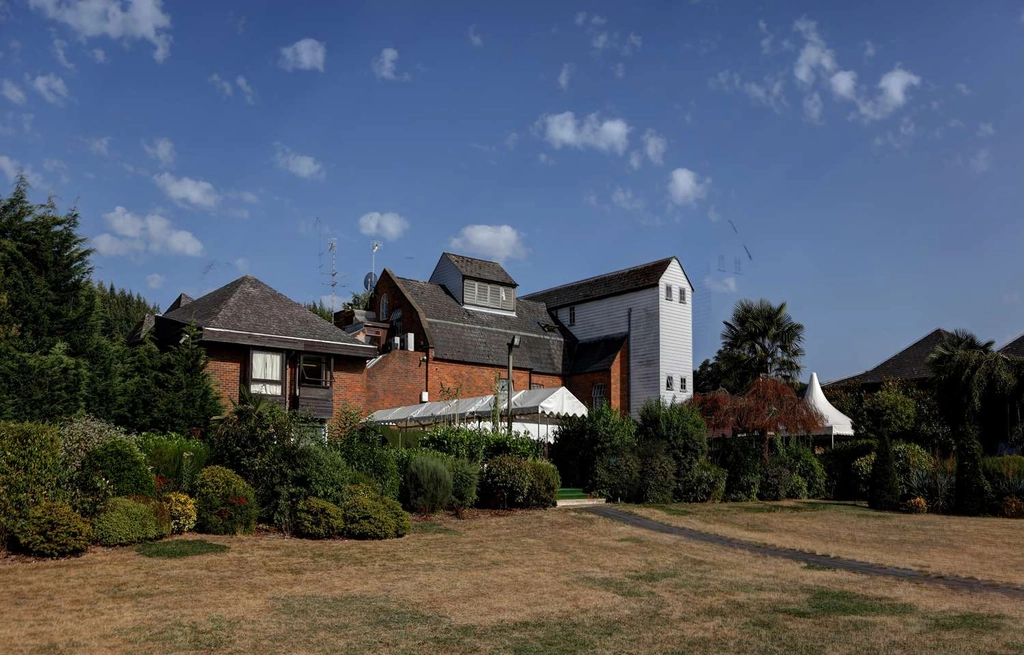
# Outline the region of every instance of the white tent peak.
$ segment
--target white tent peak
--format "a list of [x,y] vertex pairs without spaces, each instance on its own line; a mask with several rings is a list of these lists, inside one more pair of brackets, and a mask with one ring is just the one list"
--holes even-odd
[[812,372],[804,397],[805,402],[823,416],[826,426],[815,431],[815,435],[848,436],[854,434],[852,420],[833,406],[826,397],[821,387],[816,373]]

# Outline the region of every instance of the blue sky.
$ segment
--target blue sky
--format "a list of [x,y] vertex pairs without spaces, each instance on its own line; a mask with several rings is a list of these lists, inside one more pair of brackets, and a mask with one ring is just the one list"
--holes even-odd
[[248,271],[299,301],[328,294],[318,267],[319,233],[337,239],[340,282],[361,289],[373,238],[384,242],[376,261],[403,276],[426,278],[443,249],[501,259],[525,292],[676,254],[697,288],[695,362],[713,353],[722,320],[740,296],[785,301],[807,329],[805,366],[826,380],[862,371],[936,327],[966,327],[1001,344],[1024,330],[1021,254],[1024,242],[1021,108],[1024,103],[1024,2],[859,3],[578,3],[447,4],[405,3],[183,3],[46,0],[0,0],[0,183],[24,170],[40,199],[50,192],[81,210],[83,231],[94,241],[96,277],[138,290],[165,307],[179,291],[202,294]]

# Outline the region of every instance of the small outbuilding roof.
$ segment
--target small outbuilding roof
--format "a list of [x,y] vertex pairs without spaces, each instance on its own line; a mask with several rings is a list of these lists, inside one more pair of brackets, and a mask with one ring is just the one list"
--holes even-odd
[[530,300],[543,303],[552,310],[565,306],[622,294],[657,286],[671,263],[678,260],[674,257],[664,259],[601,275],[521,296],[520,300]]
[[499,263],[446,252],[441,257],[448,258],[460,273],[465,277],[485,281],[494,282],[515,287],[519,285],[516,282]]
[[568,375],[574,375],[607,370],[611,367],[627,339],[627,334],[623,333],[615,335],[577,342],[569,368]]
[[[379,410],[373,413],[367,420],[374,423],[404,427],[432,425],[450,420],[467,420],[491,417],[495,401],[495,395],[433,402]],[[546,420],[571,416],[585,416],[588,411],[586,406],[564,387],[528,390],[514,393],[512,397],[512,415],[516,421]],[[502,402],[501,413],[507,416],[507,405]]]

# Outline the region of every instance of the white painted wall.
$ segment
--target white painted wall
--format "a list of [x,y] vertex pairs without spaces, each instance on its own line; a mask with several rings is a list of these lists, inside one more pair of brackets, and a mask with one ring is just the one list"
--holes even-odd
[[[692,326],[693,304],[693,292],[685,273],[677,262],[673,261],[662,276],[659,297],[660,396],[668,402],[682,401],[692,396],[693,388]],[[668,375],[672,375],[674,391],[666,391],[665,382]],[[672,301],[665,299],[665,285],[672,285]],[[686,303],[680,303],[680,289],[684,289],[686,294]],[[680,377],[686,378],[686,390],[681,392]]]
[[428,281],[445,286],[460,304],[463,304],[463,276],[447,256],[442,256],[439,260]]

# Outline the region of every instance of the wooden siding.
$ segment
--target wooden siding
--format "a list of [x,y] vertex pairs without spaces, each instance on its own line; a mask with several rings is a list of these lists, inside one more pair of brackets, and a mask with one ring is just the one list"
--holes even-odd
[[[663,399],[669,402],[686,400],[692,396],[693,388],[692,331],[693,292],[685,273],[677,262],[673,261],[662,276],[659,295],[660,351],[660,394]],[[665,391],[665,381],[668,375],[673,376],[673,391]],[[672,285],[672,300],[666,300],[665,285]],[[685,289],[686,303],[680,302],[680,289]],[[680,377],[686,378],[686,391],[681,390]]]
[[442,255],[428,281],[434,283],[444,286],[455,298],[461,304],[463,304],[463,277],[461,273],[455,266],[448,257]]
[[659,380],[661,365],[659,346],[660,323],[659,310],[662,289],[657,287],[649,288],[575,305],[575,325],[569,325],[569,306],[557,309],[558,318],[577,338],[584,340],[624,333],[629,329],[629,310],[632,309],[632,330],[629,351],[629,405],[632,415],[636,417],[645,399],[658,396],[663,380]]

